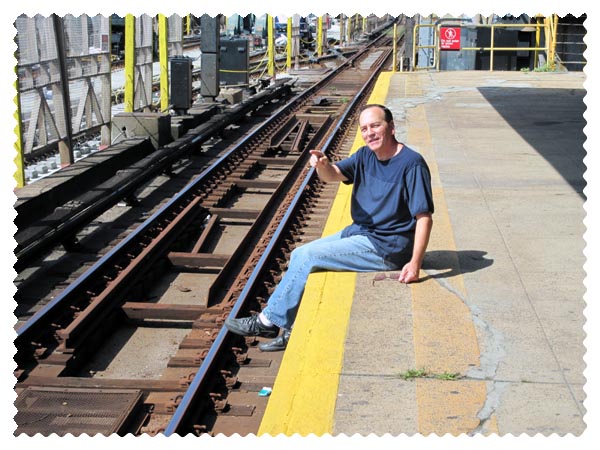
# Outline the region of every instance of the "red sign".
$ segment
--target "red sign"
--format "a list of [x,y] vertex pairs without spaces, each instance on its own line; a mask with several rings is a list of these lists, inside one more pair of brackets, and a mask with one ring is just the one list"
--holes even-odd
[[460,27],[440,27],[440,50],[460,50],[460,39],[461,31]]

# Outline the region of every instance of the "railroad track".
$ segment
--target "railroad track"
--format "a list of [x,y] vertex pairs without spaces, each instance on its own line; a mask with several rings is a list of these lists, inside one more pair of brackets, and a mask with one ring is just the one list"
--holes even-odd
[[[268,58],[265,50],[255,52],[250,56],[248,68],[249,80],[249,86],[255,89],[260,89],[262,86],[262,81],[268,82],[270,78],[267,72]],[[318,65],[327,60],[334,60],[341,56],[345,58],[356,52],[356,48],[350,48],[341,53],[335,51],[317,58],[309,56],[313,53],[309,51],[299,56],[297,63],[298,67],[304,67]],[[112,104],[115,105],[123,103],[126,90],[122,87],[113,91],[111,97]],[[201,69],[195,68],[192,72],[192,82],[201,82]],[[283,67],[286,63],[286,56],[277,56],[274,61],[277,66]],[[157,93],[160,89],[160,81],[156,78],[152,84],[152,91]],[[116,64],[111,65],[111,71],[124,70],[124,63]],[[192,87],[192,94],[195,98],[200,96],[200,87]]]
[[262,338],[243,338],[228,333],[222,324],[226,318],[260,310],[285,269],[287,256],[297,244],[320,235],[336,186],[321,184],[308,163],[308,148],[322,148],[333,160],[347,155],[350,144],[347,134],[354,130],[355,114],[380,70],[389,68],[392,47],[389,37],[381,36],[334,72],[275,111],[264,124],[249,131],[248,135],[223,151],[214,162],[134,228],[126,230],[108,247],[100,246],[99,257],[54,290],[47,302],[17,327],[16,349],[17,434],[159,434],[255,434],[268,399],[256,395],[263,386],[273,385],[282,353],[260,354],[256,345]]

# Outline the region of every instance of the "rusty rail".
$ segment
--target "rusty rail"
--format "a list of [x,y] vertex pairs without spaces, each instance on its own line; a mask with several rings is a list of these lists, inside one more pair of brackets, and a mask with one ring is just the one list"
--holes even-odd
[[[250,134],[147,220],[95,264],[49,304],[18,330],[16,339],[19,389],[35,386],[69,386],[73,389],[95,386],[129,389],[134,387],[137,380],[100,380],[87,382],[69,375],[84,350],[88,351],[106,330],[115,311],[133,320],[158,319],[194,321],[194,327],[206,326],[206,333],[188,337],[179,348],[193,350],[170,358],[169,367],[199,367],[197,371],[175,382],[139,382],[141,391],[151,393],[155,412],[173,415],[166,429],[158,428],[156,432],[184,434],[193,431],[202,432],[195,421],[207,408],[223,414],[252,415],[252,409],[239,405],[229,405],[223,395],[214,390],[215,383],[231,388],[238,382],[223,363],[225,351],[240,365],[248,362],[244,350],[237,348],[221,325],[228,315],[236,315],[247,306],[247,300],[256,294],[265,278],[273,277],[273,260],[282,249],[291,247],[289,227],[297,228],[298,216],[315,189],[314,170],[305,168],[308,155],[301,150],[317,146],[328,152],[341,140],[349,119],[369,88],[363,86],[348,105],[339,106],[340,116],[335,118],[334,133],[328,132],[334,119],[317,108],[310,116],[300,110],[309,98],[333,79],[333,75],[326,81],[320,81],[277,111],[264,125]],[[161,265],[162,261],[173,266],[197,267],[210,266],[219,269],[219,276],[211,286],[208,307],[197,305],[163,305],[126,298],[130,286],[143,278],[145,267]],[[211,233],[229,213],[255,222],[238,248],[232,255],[206,252]],[[238,209],[235,213],[227,212],[222,206],[237,190],[251,188],[274,189],[277,184],[281,192],[272,194],[263,211]],[[248,177],[257,166],[269,166],[275,162],[289,164],[286,177],[278,183],[261,180],[255,182]],[[199,222],[203,222],[203,228],[190,243],[188,252],[170,248],[178,233]],[[387,50],[368,80],[371,84],[392,51]],[[263,154],[252,156],[251,146],[262,148]],[[281,118],[286,111],[297,118],[287,121]],[[290,153],[290,158],[273,157],[276,152]],[[38,370],[37,362],[46,363],[44,370]],[[248,257],[243,247],[253,249]],[[267,146],[260,147],[258,142],[268,142]],[[366,50],[357,54],[356,58],[366,54]],[[51,382],[53,376],[62,381]]]

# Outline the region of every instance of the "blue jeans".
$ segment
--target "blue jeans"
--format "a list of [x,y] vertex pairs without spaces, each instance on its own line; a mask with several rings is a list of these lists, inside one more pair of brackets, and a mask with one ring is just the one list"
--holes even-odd
[[295,319],[308,276],[311,272],[322,271],[346,271],[361,272],[384,271],[397,269],[398,266],[384,260],[382,256],[378,255],[374,247],[366,236],[359,235],[342,238],[341,231],[333,235],[316,240],[296,248],[292,251],[287,271],[270,297],[263,313],[271,322],[281,328],[290,330]]

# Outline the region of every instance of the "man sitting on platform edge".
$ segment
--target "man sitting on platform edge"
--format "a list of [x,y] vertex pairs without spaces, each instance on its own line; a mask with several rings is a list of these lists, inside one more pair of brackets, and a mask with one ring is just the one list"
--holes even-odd
[[[298,247],[292,251],[287,271],[270,297],[264,310],[259,314],[237,319],[228,318],[224,325],[233,333],[244,336],[275,337],[271,341],[259,344],[260,351],[278,351],[286,348],[309,273],[319,271],[347,271],[364,272],[396,270],[402,268],[398,281],[405,283],[417,281],[431,232],[434,208],[429,167],[421,155],[398,141],[395,136],[395,127],[392,114],[384,105],[370,104],[362,108],[359,118],[360,132],[366,145],[344,160],[333,163],[319,150],[311,150],[310,165],[315,168],[320,179],[326,182],[341,182],[353,185],[351,203],[352,223],[339,232]],[[279,329],[284,330],[278,337]]]

